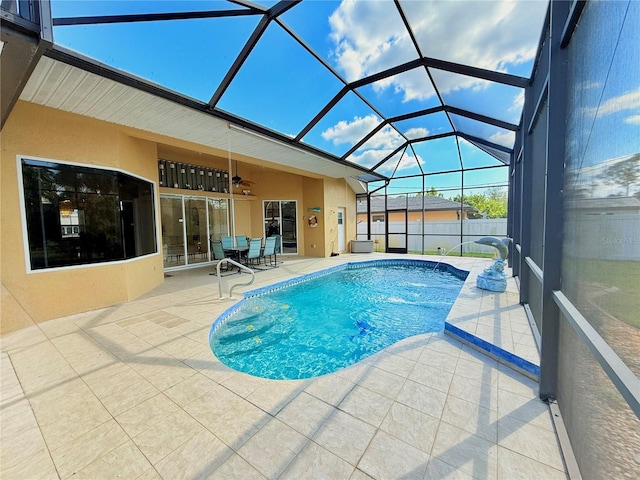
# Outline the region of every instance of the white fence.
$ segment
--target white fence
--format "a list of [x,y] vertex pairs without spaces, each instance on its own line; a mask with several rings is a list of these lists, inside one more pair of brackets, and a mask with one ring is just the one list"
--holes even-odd
[[[609,260],[640,261],[640,213],[616,213],[600,215],[576,214],[569,210],[567,223],[571,226],[565,232],[565,244],[569,250],[567,254],[576,257]],[[571,249],[572,245],[579,248]]]
[[[422,222],[416,221],[408,223],[407,248],[409,252],[437,252],[444,253],[452,249],[456,252],[460,252],[459,245],[464,242],[461,246],[463,253],[483,253],[492,254],[496,252],[494,248],[474,243],[474,241],[483,236],[505,237],[507,233],[507,219],[480,219],[476,220],[450,221],[424,222],[424,232]],[[385,222],[371,222],[371,239],[375,241],[374,247],[375,251],[385,251]],[[363,222],[357,225],[358,239],[365,239],[367,235],[367,224]],[[400,243],[405,235],[390,235],[390,247],[403,247]],[[403,222],[391,222],[389,226],[390,233],[404,230]]]

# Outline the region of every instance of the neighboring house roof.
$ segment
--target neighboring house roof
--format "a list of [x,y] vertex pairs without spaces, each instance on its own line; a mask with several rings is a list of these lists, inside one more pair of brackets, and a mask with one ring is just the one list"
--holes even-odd
[[574,198],[567,201],[566,209],[593,210],[601,211],[606,210],[631,210],[640,211],[640,200],[637,198],[632,196],[628,197],[614,196],[616,197],[590,198]]
[[[423,199],[424,201],[424,211],[441,211],[460,210],[460,203],[437,196],[426,196],[422,197],[387,197],[387,210],[404,209],[411,211],[423,211]],[[371,213],[381,212],[385,212],[384,196],[371,196]],[[367,209],[367,202],[363,199],[358,199],[357,204],[357,213],[366,213]],[[474,212],[478,210],[475,207],[464,204],[462,206],[463,210]]]

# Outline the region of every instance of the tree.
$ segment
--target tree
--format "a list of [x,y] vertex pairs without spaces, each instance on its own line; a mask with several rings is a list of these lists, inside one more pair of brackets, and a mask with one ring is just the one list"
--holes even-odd
[[626,160],[620,161],[607,167],[598,177],[600,179],[606,184],[614,186],[620,186],[625,189],[627,197],[631,196],[631,187],[634,186],[636,187],[640,185],[640,153],[636,153]]
[[430,196],[438,197],[443,198],[444,196],[443,194],[438,192],[436,188],[432,186],[430,189],[425,191],[425,195]]
[[486,214],[487,218],[507,218],[507,204],[508,202],[506,190],[496,187],[490,189],[484,194],[476,194],[466,195],[462,198],[459,194],[450,200],[460,203],[462,199],[463,204],[474,206],[481,214]]

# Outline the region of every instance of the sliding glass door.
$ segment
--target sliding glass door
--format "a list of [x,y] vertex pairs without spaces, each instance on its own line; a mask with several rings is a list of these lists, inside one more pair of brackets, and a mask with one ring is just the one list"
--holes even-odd
[[276,246],[279,252],[286,254],[298,254],[297,231],[297,201],[271,200],[263,202],[264,222],[264,237],[279,235],[279,241]]
[[161,212],[162,240],[162,247],[164,263],[165,268],[183,264],[184,258],[185,242],[183,228],[183,210],[182,197],[171,197],[161,196],[160,200]]
[[214,258],[210,252],[210,238],[218,238],[222,235],[228,234],[228,201],[224,199],[197,197],[190,197],[175,195],[161,195],[160,201],[161,213],[164,268],[169,268],[196,264],[210,261]]
[[184,223],[186,236],[187,256],[187,263],[191,264],[205,262],[209,260],[208,252],[209,250],[207,217],[206,198],[184,198],[185,208],[185,221]]

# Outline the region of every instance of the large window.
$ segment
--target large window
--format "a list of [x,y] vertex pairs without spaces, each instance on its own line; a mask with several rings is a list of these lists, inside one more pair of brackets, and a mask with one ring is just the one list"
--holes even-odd
[[120,172],[90,167],[27,159],[22,159],[21,164],[29,258],[31,270],[123,260],[157,252],[153,183]]

